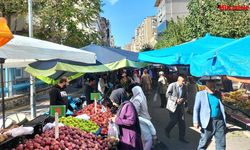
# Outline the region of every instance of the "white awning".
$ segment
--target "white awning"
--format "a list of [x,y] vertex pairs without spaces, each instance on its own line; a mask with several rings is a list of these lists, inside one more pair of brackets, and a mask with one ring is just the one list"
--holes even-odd
[[[19,59],[19,63],[25,63],[29,60],[26,59],[33,59],[33,60],[37,59],[41,60],[48,59],[62,59],[74,61],[78,62],[89,63],[93,64],[96,63],[96,54],[94,53],[62,45],[46,41],[36,39],[18,35],[14,35],[14,37],[12,40],[2,47],[0,47],[0,58],[13,59]],[[14,60],[11,61],[14,62]],[[14,66],[13,64],[12,67]]]

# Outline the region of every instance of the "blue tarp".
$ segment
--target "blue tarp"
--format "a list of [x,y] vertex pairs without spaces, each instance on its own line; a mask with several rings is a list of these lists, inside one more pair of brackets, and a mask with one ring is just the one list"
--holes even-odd
[[197,76],[202,76],[223,75],[231,76],[246,77],[250,77],[250,35],[243,38],[236,40],[218,48],[201,55],[194,57],[194,58],[191,62],[190,67],[190,71],[192,75]]
[[184,43],[179,45],[152,51],[145,52],[141,52],[139,55],[139,60],[147,62],[158,63],[170,65],[179,65],[177,64],[185,65],[189,65],[191,60],[194,56],[199,55],[219,47],[230,42],[234,41],[234,39],[225,38],[213,36],[206,34],[204,37]]

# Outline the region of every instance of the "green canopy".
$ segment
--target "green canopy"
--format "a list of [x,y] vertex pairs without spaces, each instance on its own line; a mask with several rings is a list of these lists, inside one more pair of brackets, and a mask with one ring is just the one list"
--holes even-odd
[[39,61],[29,64],[27,68],[26,69],[27,72],[39,79],[49,84],[53,84],[57,83],[57,80],[62,76],[67,76],[72,80],[77,78],[80,77],[86,73],[95,73],[111,71],[127,67],[138,68],[142,68],[147,66],[147,63],[139,62],[138,59],[138,53],[113,48],[105,47],[94,45],[89,45],[89,46],[81,48],[83,50],[96,53],[97,59],[96,64],[89,64],[71,61],[58,59],[51,60],[45,61]]

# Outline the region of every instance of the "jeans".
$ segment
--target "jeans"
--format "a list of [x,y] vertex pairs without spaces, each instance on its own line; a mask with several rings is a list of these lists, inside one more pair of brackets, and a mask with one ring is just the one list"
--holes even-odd
[[184,106],[179,106],[181,105],[177,106],[176,111],[173,113],[169,111],[170,120],[166,128],[166,132],[170,132],[174,126],[178,123],[179,131],[179,139],[184,139],[185,135],[186,125],[185,127],[184,111]]
[[201,132],[201,137],[199,143],[198,150],[205,150],[208,146],[210,143],[213,136],[215,137],[216,146],[216,150],[225,150],[226,146],[225,131],[226,127],[224,122],[223,119],[211,119],[207,127],[208,128],[203,129],[202,127]]

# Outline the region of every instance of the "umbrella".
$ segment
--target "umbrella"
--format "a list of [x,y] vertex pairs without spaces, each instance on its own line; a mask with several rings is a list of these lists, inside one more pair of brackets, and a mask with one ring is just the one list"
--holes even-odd
[[13,35],[10,30],[8,26],[7,25],[6,19],[1,17],[0,18],[0,47],[4,45],[8,42],[13,38]]
[[185,43],[178,45],[170,47],[157,50],[154,50],[146,52],[141,52],[139,55],[139,60],[147,62],[158,63],[160,63],[170,65],[189,65],[194,56],[202,54],[210,50],[212,50],[223,45],[228,43],[234,41],[234,39],[225,38],[213,36],[209,34],[206,34],[205,36]]
[[223,75],[239,77],[250,77],[250,50],[249,46],[250,40],[250,35],[243,38],[234,41],[222,46],[203,54],[195,57],[194,58],[190,65],[190,71],[192,75],[197,76],[204,76]]

